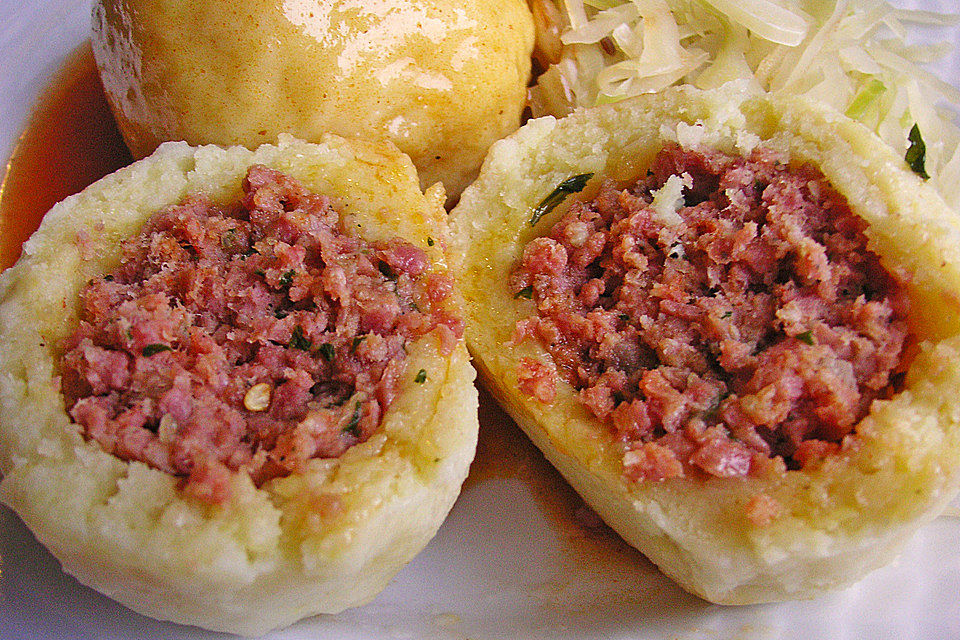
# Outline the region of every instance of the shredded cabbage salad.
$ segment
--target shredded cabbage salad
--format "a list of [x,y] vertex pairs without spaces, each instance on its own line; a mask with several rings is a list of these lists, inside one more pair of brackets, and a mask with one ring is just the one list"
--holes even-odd
[[530,0],[537,26],[536,58],[543,72],[529,92],[532,114],[562,116],[576,108],[612,102],[682,82],[709,89],[732,80],[746,80],[758,90],[798,93],[817,98],[869,127],[903,156],[909,146],[909,131],[917,124],[926,146],[926,173],[950,205],[960,211],[960,128],[956,125],[960,91],[923,67],[949,53],[951,44],[917,45],[910,43],[920,27],[947,27],[959,24],[960,16],[897,8],[882,0],[557,0]]

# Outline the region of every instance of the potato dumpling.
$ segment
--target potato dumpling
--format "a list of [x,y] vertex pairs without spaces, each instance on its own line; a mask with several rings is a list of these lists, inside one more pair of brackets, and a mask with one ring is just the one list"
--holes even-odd
[[[403,238],[409,255],[429,257],[424,277],[444,279],[451,318],[458,318],[459,298],[446,271],[446,219],[440,187],[421,192],[413,164],[395,148],[326,135],[317,145],[286,137],[256,150],[166,143],[150,156],[105,178],[54,207],[24,248],[22,259],[0,277],[0,495],[72,576],[135,610],[157,618],[253,636],[317,613],[333,613],[368,602],[432,538],[456,499],[475,451],[478,427],[475,375],[463,341],[439,326],[404,344],[406,355],[392,397],[371,436],[335,457],[309,459],[291,473],[257,478],[238,470],[217,499],[203,499],[184,489],[183,478],[107,452],[99,442],[84,437],[65,409],[64,342],[78,327],[82,290],[95,280],[113,284],[123,240],[138,235],[147,219],[191,194],[204,193],[215,203],[236,202],[250,166],[262,165],[297,180],[308,191],[328,197],[344,229],[343,246]],[[243,397],[244,409],[264,412],[269,403],[260,384]],[[301,333],[287,346],[333,358]],[[146,346],[144,359],[171,356],[171,349]],[[240,248],[232,261],[261,257],[256,247]],[[360,401],[353,420],[341,432],[359,434]],[[381,338],[371,334],[355,340],[357,352]],[[162,418],[156,434],[163,443],[165,426]],[[266,341],[260,349],[282,348]]]
[[499,2],[436,0],[394,0],[371,2],[322,2],[315,0],[198,1],[194,0],[99,0],[94,3],[93,48],[106,92],[122,133],[135,158],[145,157],[163,141],[184,140],[192,144],[242,145],[253,149],[285,132],[306,140],[317,140],[325,132],[393,142],[413,159],[424,187],[442,180],[451,199],[471,182],[491,143],[516,129],[525,100],[533,37],[532,19],[524,0],[506,0]]
[[[683,88],[578,112],[560,120],[548,117],[530,121],[515,134],[495,144],[480,173],[452,213],[453,253],[467,307],[468,343],[483,381],[514,419],[588,503],[609,525],[686,589],[715,603],[738,604],[810,597],[848,583],[889,561],[918,527],[935,517],[957,492],[960,473],[960,233],[955,212],[896,155],[864,127],[827,108],[799,97],[752,95],[733,85],[711,93]],[[664,149],[714,150],[741,159],[760,149],[781,166],[814,167],[865,223],[857,229],[880,264],[900,281],[908,301],[905,323],[912,337],[902,378],[864,408],[853,435],[819,449],[820,454],[788,464],[773,457],[748,473],[734,467],[757,457],[730,458],[711,473],[648,458],[667,449],[637,447],[624,435],[641,420],[625,412],[622,422],[603,422],[570,381],[582,372],[575,359],[555,359],[554,353],[569,354],[565,327],[531,337],[530,319],[538,313],[540,289],[584,282],[580,297],[570,299],[574,309],[586,297],[611,295],[598,278],[602,264],[590,263],[582,280],[555,266],[580,255],[559,247],[554,223],[573,220],[562,228],[572,244],[587,249],[595,237],[585,221],[598,209],[576,205],[593,201],[606,177],[622,185],[658,179],[653,159]],[[687,174],[673,174],[639,216],[621,222],[653,238],[668,236],[681,207],[701,210],[703,195],[689,190],[697,183]],[[675,444],[695,420],[714,420],[729,396],[708,394],[689,422],[668,433]],[[597,311],[618,328],[635,321],[634,331],[658,331],[663,325],[623,313],[617,307]],[[518,265],[532,262],[527,246],[558,275],[517,281]],[[734,173],[725,187],[733,210],[741,188],[768,196],[768,189]],[[627,244],[615,244],[613,251],[632,256],[636,269],[629,277],[641,279],[657,266]],[[664,300],[660,306],[676,316],[703,317],[682,299]],[[783,339],[805,349],[820,348],[818,333],[807,331]],[[680,265],[689,246],[670,243],[661,264]],[[741,452],[744,444],[722,424],[712,432]],[[633,191],[606,200],[609,207],[630,205],[642,196]],[[676,341],[652,346],[665,359],[681,353]],[[706,354],[704,368],[718,367],[727,353]],[[624,347],[609,361],[642,359]],[[825,381],[831,371],[806,372]],[[715,318],[729,318],[732,312],[717,308]],[[765,261],[762,253],[738,259]],[[665,296],[677,290],[658,283]],[[609,333],[599,332],[600,350]],[[588,321],[571,317],[570,326]]]

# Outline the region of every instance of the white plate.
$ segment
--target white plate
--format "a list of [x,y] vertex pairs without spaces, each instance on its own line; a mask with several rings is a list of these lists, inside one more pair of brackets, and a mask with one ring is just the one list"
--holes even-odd
[[[960,639],[960,509],[922,530],[893,564],[875,572],[849,589],[811,601],[746,607],[720,607],[685,594],[638,554],[604,528],[589,526],[579,512],[582,503],[503,415],[484,398],[480,453],[458,503],[432,543],[370,605],[336,616],[309,619],[267,637],[271,640],[394,638],[444,639],[675,638],[682,640],[794,638],[808,640],[849,638]],[[68,577],[13,513],[0,506],[0,640],[136,638],[140,640],[220,638],[224,635],[160,622],[136,614]],[[0,0],[0,59],[6,61],[0,77],[0,157],[8,157],[36,98],[69,53],[87,37],[89,0]],[[955,53],[937,68],[947,80],[960,85],[960,29],[954,32]],[[901,5],[938,10],[957,10],[953,0],[915,1]]]

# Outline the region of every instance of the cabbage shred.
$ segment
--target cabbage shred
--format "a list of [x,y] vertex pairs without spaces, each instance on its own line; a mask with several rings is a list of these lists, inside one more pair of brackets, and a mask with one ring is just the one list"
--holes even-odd
[[544,71],[529,93],[533,115],[565,115],[575,108],[618,101],[627,97],[655,92],[673,84],[689,83],[706,90],[733,80],[745,80],[756,90],[805,94],[828,104],[871,128],[903,157],[910,146],[909,132],[916,126],[926,142],[926,173],[952,208],[960,210],[960,135],[955,110],[960,101],[960,91],[922,67],[950,52],[950,44],[914,46],[909,42],[919,27],[946,27],[958,24],[958,16],[897,8],[881,0],[565,0],[558,6],[551,0],[532,0],[538,29],[537,58]]

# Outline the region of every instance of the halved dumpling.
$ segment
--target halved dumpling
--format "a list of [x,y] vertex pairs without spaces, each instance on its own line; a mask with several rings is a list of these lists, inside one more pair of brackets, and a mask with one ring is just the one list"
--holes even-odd
[[[956,216],[891,150],[858,124],[801,97],[752,96],[729,86],[713,93],[684,88],[575,113],[565,119],[535,119],[493,148],[480,174],[452,214],[454,256],[468,315],[468,342],[484,383],[525,432],[600,516],[684,588],[716,603],[747,603],[804,598],[851,582],[891,559],[912,532],[938,514],[960,485],[960,237]],[[834,406],[812,404],[812,396],[841,396],[838,381],[860,365],[827,360],[837,369],[803,370],[804,354],[827,356],[824,343],[845,334],[848,353],[870,342],[861,334],[824,325],[806,330],[770,299],[817,288],[821,255],[812,250],[796,268],[802,287],[779,272],[750,281],[759,264],[780,259],[770,247],[749,244],[775,227],[771,220],[751,219],[707,250],[697,244],[726,224],[697,218],[708,207],[736,210],[742,194],[786,202],[794,197],[767,191],[769,176],[756,182],[746,161],[756,161],[798,192],[822,196],[853,213],[826,235],[839,256],[850,237],[862,236],[872,257],[853,255],[849,261],[868,264],[855,292],[829,290],[861,310],[900,309],[893,322],[897,355],[867,393]],[[754,330],[750,312],[769,316],[770,326],[752,342],[714,339],[707,334],[725,331],[724,339]],[[587,259],[600,219],[628,228],[612,248],[602,237]],[[751,369],[772,344],[783,348],[760,374]],[[878,298],[872,273],[894,287]],[[721,164],[735,169],[720,180],[710,172]],[[780,425],[763,421],[784,406]],[[653,270],[670,277],[644,285]],[[806,225],[804,215],[794,215],[794,231]],[[777,366],[793,382],[778,385]],[[657,298],[636,297],[645,285]],[[780,239],[791,234],[778,220]],[[735,417],[752,418],[745,428]]]
[[[375,146],[331,136],[318,145],[287,138],[256,150],[165,144],[152,156],[115,173],[54,207],[24,249],[22,260],[2,276],[0,313],[0,495],[73,576],[137,611],[158,618],[243,634],[259,634],[316,613],[332,613],[367,602],[431,539],[456,499],[475,451],[478,425],[474,373],[462,338],[459,299],[446,268],[446,223],[442,187],[421,192],[413,164],[392,146]],[[242,281],[251,302],[232,315],[270,311],[245,328],[227,331],[208,325],[215,309],[189,314],[189,304],[209,301],[216,291],[191,289],[191,274],[170,276],[184,290],[159,296],[150,290],[134,304],[131,269],[117,271],[123,241],[138,235],[148,219],[193,194],[204,194],[215,204],[217,224],[232,220],[219,238],[182,210],[150,223],[156,233],[128,250],[147,259],[139,270],[162,275],[171,265],[150,256],[223,256],[232,266],[263,260],[240,276],[225,268],[224,288]],[[223,393],[216,410],[237,425],[275,413],[287,420],[290,434],[261,420],[259,438],[204,421],[209,405],[197,407],[176,390],[200,389],[204,375]],[[342,358],[362,377],[376,350],[391,357],[379,363],[381,378],[362,383],[344,378],[303,380],[305,373],[289,363],[306,362],[312,372],[327,371]],[[392,303],[368,286],[360,303],[337,300],[361,276],[388,293],[405,286],[408,298]],[[181,319],[174,332],[129,320],[151,304]],[[254,181],[266,182],[264,200],[246,204],[274,208],[273,212],[244,213],[236,203]],[[291,198],[289,179],[326,198],[304,197],[324,218],[309,218]],[[207,356],[240,349],[233,376]],[[93,326],[121,327],[110,340],[127,348],[104,346]],[[333,446],[324,457],[312,456],[311,432]],[[405,340],[385,334],[393,321],[408,322]],[[198,366],[166,381],[164,372],[187,361]],[[280,266],[305,255],[315,260],[296,272]],[[308,309],[311,297],[324,300],[325,318]],[[112,324],[98,324],[92,315],[114,313]],[[95,361],[129,364],[104,370]],[[322,250],[336,270],[315,259]],[[163,397],[147,397],[152,384]],[[244,331],[247,343],[231,346]],[[137,447],[149,454],[137,462]]]

